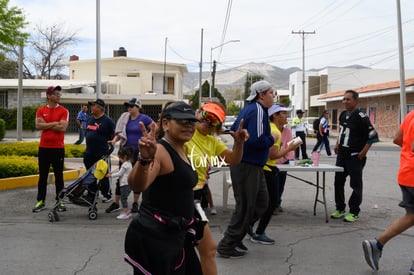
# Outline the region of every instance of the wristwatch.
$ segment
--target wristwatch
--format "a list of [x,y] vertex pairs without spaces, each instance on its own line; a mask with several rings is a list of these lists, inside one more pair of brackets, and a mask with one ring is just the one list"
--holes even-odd
[[140,164],[141,166],[145,166],[153,162],[154,160],[154,158],[142,158],[141,153],[139,153],[138,156],[137,160]]

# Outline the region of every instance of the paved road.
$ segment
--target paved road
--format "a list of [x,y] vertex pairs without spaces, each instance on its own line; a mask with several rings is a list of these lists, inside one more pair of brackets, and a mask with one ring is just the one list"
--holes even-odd
[[[397,205],[400,199],[400,192],[396,181],[399,159],[399,149],[386,142],[373,147],[369,154],[364,176],[364,198],[359,222],[350,224],[336,219],[325,224],[323,208],[319,205],[317,209],[317,216],[313,216],[313,202],[315,188],[288,177],[283,202],[285,212],[273,217],[267,231],[268,235],[276,240],[276,244],[268,246],[253,244],[247,238],[244,242],[249,248],[249,254],[243,259],[217,259],[220,274],[296,274],[305,275],[341,274],[339,275],[373,274],[363,259],[361,240],[376,236],[395,218],[404,213]],[[107,204],[98,204],[98,219],[94,221],[88,220],[86,207],[69,206],[67,212],[61,214],[61,221],[54,223],[48,222],[46,210],[35,214],[31,212],[35,198],[36,188],[0,191],[0,250],[0,274],[132,274],[132,269],[122,260],[124,235],[129,221],[119,221],[115,219],[116,213],[107,214],[103,212]],[[391,241],[385,249],[379,274],[407,274],[411,263],[414,230],[410,229],[406,233]],[[219,241],[228,223],[234,204],[230,188],[229,210],[222,209],[221,174],[213,174],[210,184],[218,211],[217,216],[210,216],[210,224],[215,239]],[[327,179],[327,196],[329,213],[334,210],[333,193],[333,174],[328,174]],[[48,186],[48,203],[53,200],[54,186]],[[334,163],[336,158],[328,158],[322,154],[321,163]],[[297,174],[312,179],[314,175],[304,174]]]

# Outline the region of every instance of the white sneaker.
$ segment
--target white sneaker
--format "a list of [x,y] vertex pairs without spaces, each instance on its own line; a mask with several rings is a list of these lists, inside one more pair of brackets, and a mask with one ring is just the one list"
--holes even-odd
[[120,220],[130,219],[129,218],[131,217],[131,213],[129,212],[123,212],[116,217],[116,218]]
[[216,215],[217,213],[217,211],[215,207],[211,207],[210,210],[210,214],[212,215]]

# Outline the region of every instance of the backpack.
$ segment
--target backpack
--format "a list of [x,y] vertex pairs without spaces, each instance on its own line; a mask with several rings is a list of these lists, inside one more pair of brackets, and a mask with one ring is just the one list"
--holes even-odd
[[319,131],[320,118],[318,118],[314,120],[313,123],[313,127],[314,133],[318,133]]

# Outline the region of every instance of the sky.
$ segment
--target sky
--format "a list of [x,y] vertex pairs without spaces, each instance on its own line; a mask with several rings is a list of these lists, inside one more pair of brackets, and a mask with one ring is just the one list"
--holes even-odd
[[[127,50],[128,57],[185,64],[189,71],[199,71],[202,51],[203,72],[210,70],[210,59],[217,60],[217,70],[227,69],[251,62],[266,63],[283,68],[297,67],[302,68],[304,60],[306,70],[335,66],[361,65],[377,69],[399,69],[397,0],[235,0],[178,0],[174,1],[160,0],[100,0],[101,58],[112,57],[114,50],[123,47]],[[46,27],[64,23],[65,30],[76,31],[79,43],[67,49],[68,55],[76,54],[81,59],[96,59],[96,0],[10,0],[9,5],[22,8],[29,24],[26,29],[31,33],[37,24]],[[400,0],[405,69],[414,69],[414,0]],[[305,49],[304,59],[302,53],[303,45]],[[294,32],[312,33],[303,35]]]

